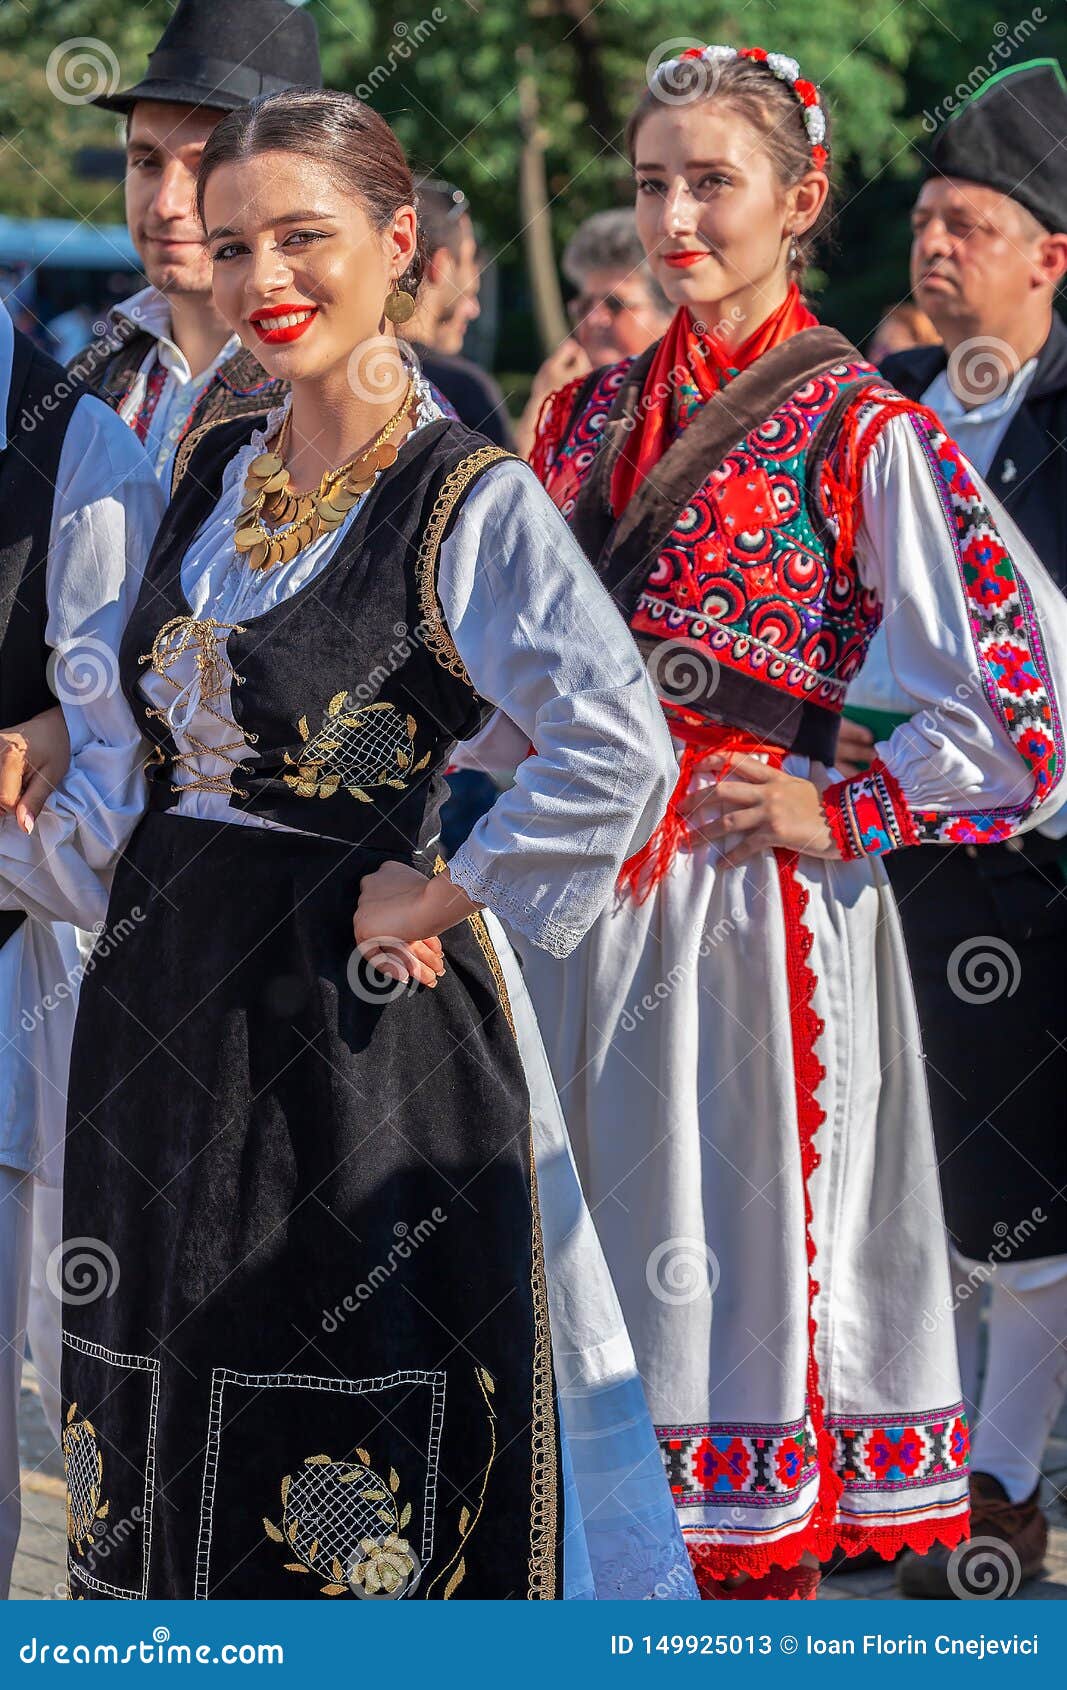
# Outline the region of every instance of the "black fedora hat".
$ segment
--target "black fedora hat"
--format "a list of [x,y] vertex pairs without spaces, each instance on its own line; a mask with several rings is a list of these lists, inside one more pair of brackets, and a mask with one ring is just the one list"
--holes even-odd
[[316,25],[308,13],[287,0],[180,0],[149,60],[144,77],[134,86],[96,99],[93,104],[128,115],[137,101],[148,100],[195,105],[222,111],[238,109],[257,96],[295,87],[322,87]]

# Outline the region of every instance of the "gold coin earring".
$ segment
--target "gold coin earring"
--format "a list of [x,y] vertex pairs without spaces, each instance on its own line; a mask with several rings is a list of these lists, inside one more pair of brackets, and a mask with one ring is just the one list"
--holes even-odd
[[396,327],[410,320],[415,310],[415,300],[412,294],[401,287],[398,279],[394,278],[393,287],[384,304],[384,316]]

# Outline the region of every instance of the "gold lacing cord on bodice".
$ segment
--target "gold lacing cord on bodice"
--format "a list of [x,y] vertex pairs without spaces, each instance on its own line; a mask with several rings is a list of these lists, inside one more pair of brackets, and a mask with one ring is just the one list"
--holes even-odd
[[[200,708],[223,725],[231,726],[230,719],[213,707],[214,700],[223,697],[231,680],[235,687],[245,683],[228,662],[219,634],[245,632],[243,625],[222,622],[215,619],[181,616],[171,619],[159,629],[151,651],[138,659],[179,693],[186,689],[168,673],[170,666],[192,650],[200,685]],[[177,753],[173,759],[175,768],[181,768],[193,778],[183,784],[171,783],[172,792],[204,791],[247,798],[249,792],[233,785],[229,777],[244,760],[228,754],[258,742],[258,735],[251,732],[218,745],[210,745],[187,731],[184,736],[193,749],[191,753]],[[217,756],[230,768],[215,775],[202,774],[196,763],[200,756]],[[148,716],[167,721],[167,711],[160,706],[148,709]]]

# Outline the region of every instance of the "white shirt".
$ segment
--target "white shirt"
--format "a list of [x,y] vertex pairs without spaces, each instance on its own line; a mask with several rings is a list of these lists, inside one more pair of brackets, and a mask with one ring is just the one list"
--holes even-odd
[[[610,897],[621,862],[648,838],[666,805],[676,771],[663,716],[633,640],[562,518],[525,464],[507,460],[487,470],[468,497],[439,554],[438,593],[450,633],[478,693],[505,709],[537,751],[523,762],[514,785],[479,822],[449,865],[452,880],[540,946],[562,956],[573,948]],[[312,582],[328,565],[359,504],[333,534],[323,534],[289,564],[254,572],[235,552],[233,539],[247,465],[274,432],[286,410],[279,406],[227,468],[220,501],[186,550],[181,583],[195,617],[245,625]],[[176,785],[233,771],[209,749],[228,745],[230,756],[248,762],[256,757],[233,718],[230,689],[201,710],[195,657],[191,651],[168,667],[171,686],[148,670],[141,686],[154,705],[164,708],[179,750],[197,772],[177,771]],[[178,814],[265,826],[264,819],[231,806],[227,794],[195,787],[179,799]],[[418,427],[441,414],[420,376]]]
[[131,428],[145,397],[149,375],[157,361],[168,372],[146,432],[145,447],[160,483],[169,490],[174,457],[192,412],[222,363],[240,349],[239,337],[232,334],[205,370],[194,375],[186,358],[171,337],[171,309],[164,295],[150,285],[114,308],[116,314],[125,317],[139,329],[154,335],[156,343],[145,359],[117,413]]
[[967,408],[951,386],[947,367],[933,380],[920,401],[935,411],[970,463],[988,480],[998,447],[1029,389],[1037,367],[1036,356],[1022,366],[1003,393],[978,406]]
[[[1037,362],[1035,357],[1022,367],[1008,389],[995,400],[967,411],[950,388],[946,371],[938,375],[922,396],[921,402],[934,410],[980,476],[987,475],[998,448],[1032,381]],[[872,641],[862,669],[848,688],[848,704],[898,715],[910,715],[915,704],[908,678],[914,660],[905,647],[905,631],[911,619],[888,612]],[[985,489],[997,527],[1030,584],[1038,577],[1039,612],[1047,613],[1057,627],[1061,620],[1062,594],[990,489]],[[1067,834],[1067,806],[1059,796],[1055,804],[1042,806],[1037,830],[1057,839]],[[931,531],[923,523],[913,526],[904,515],[897,542],[902,552],[909,546],[916,547],[915,557],[923,559]],[[922,636],[951,649],[950,629],[939,626],[932,615]],[[876,496],[869,474],[864,481],[863,505]],[[879,745],[876,755],[884,756],[885,746]]]
[[[46,1185],[60,1182],[66,1110],[66,1082],[81,965],[72,921],[89,928],[104,918],[112,867],[143,808],[142,742],[118,682],[114,655],[164,505],[163,496],[139,442],[107,406],[91,395],[79,399],[70,418],[58,466],[46,570],[47,642],[54,652],[50,681],[62,705],[71,739],[72,765],[62,787],[49,797],[31,837],[23,833],[13,816],[0,819],[0,909],[26,908],[31,915],[0,950],[0,1165],[33,1172]],[[0,438],[9,397],[13,342],[11,319],[0,304]],[[38,879],[48,892],[38,896]]]

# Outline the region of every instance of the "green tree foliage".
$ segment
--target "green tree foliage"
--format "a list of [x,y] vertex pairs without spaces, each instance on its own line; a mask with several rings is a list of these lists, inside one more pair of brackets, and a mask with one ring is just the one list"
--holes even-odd
[[[531,351],[522,302],[522,252],[516,188],[521,141],[518,119],[518,49],[528,46],[539,98],[557,248],[585,214],[629,198],[623,130],[650,57],[708,37],[795,53],[806,74],[823,85],[832,101],[839,210],[823,308],[853,334],[867,334],[882,307],[906,292],[907,215],[920,170],[915,148],[960,88],[1007,64],[1048,52],[1067,60],[1067,24],[1062,0],[1011,16],[1001,0],[753,0],[718,6],[703,0],[471,0],[308,0],[319,25],[327,82],[361,92],[394,124],[418,167],[461,182],[474,201],[487,249],[499,261],[512,305],[511,327],[528,363]],[[82,36],[100,41],[116,56],[123,84],[137,77],[170,11],[168,0],[131,7],[122,0],[0,0],[0,212],[18,215],[89,216],[105,222],[121,219],[121,192],[115,183],[80,179],[71,164],[78,147],[114,144],[118,126],[109,115],[55,98],[46,71],[56,45]]]

